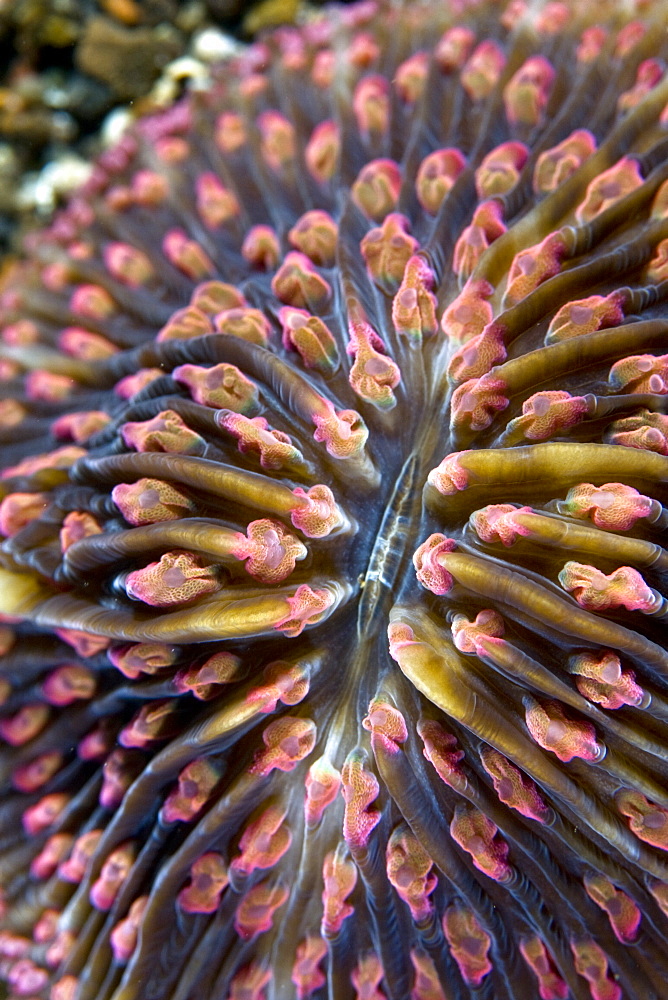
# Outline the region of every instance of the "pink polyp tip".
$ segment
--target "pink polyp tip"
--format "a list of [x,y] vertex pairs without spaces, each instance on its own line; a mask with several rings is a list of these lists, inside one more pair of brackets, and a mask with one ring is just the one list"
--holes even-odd
[[502,639],[505,631],[505,626],[502,616],[491,608],[480,611],[473,622],[469,621],[464,614],[454,615],[452,622],[452,634],[455,645],[462,652],[484,654],[484,648],[481,644],[481,639]]
[[354,913],[354,907],[345,901],[355,887],[357,880],[357,867],[353,861],[345,858],[340,850],[330,851],[325,857],[323,867],[323,876],[324,890],[322,894],[323,908],[322,933],[325,938],[331,938],[339,932],[344,921]]
[[353,199],[362,212],[372,221],[381,222],[396,206],[402,182],[400,167],[394,161],[387,159],[380,159],[369,162],[365,165],[352,185],[351,192]]
[[229,883],[228,871],[227,866],[222,856],[216,852],[209,852],[199,857],[190,867],[190,882],[182,889],[178,896],[179,907],[187,913],[212,913],[216,911],[222,894]]
[[497,828],[491,820],[477,808],[457,808],[450,826],[451,837],[471,856],[474,866],[496,881],[505,882],[512,877],[512,867],[507,863],[508,845],[498,834]]
[[298,251],[290,251],[272,279],[272,291],[281,302],[299,308],[305,308],[315,312],[321,310],[330,299],[332,290],[328,281],[320,275],[312,261],[305,254]]
[[441,561],[441,557],[456,548],[456,543],[453,539],[449,539],[441,534],[437,533],[432,535],[418,547],[413,557],[413,562],[418,580],[427,589],[438,595],[446,594],[452,589],[453,583],[452,577]]
[[488,955],[491,945],[491,938],[481,927],[472,910],[458,904],[447,909],[443,918],[443,929],[452,954],[465,981],[474,986],[479,986],[487,975],[491,972],[493,967]]
[[420,843],[417,837],[407,828],[399,827],[393,831],[386,848],[386,867],[388,878],[401,898],[409,907],[414,921],[425,921],[433,911],[433,905],[429,898],[435,889],[438,881],[436,875],[432,873],[433,862]]
[[599,761],[605,755],[605,746],[597,741],[595,728],[589,721],[567,718],[559,702],[551,701],[540,704],[527,696],[525,700],[526,708],[526,721],[530,734],[540,746],[553,753],[562,761],[569,761],[576,757],[591,761]]
[[378,796],[380,788],[375,775],[365,769],[361,754],[353,752],[348,758],[342,770],[342,792],[346,804],[344,814],[343,831],[346,842],[353,848],[361,848],[366,845],[370,835],[381,819],[381,813],[370,806]]
[[391,212],[385,218],[380,227],[370,229],[360,242],[360,251],[367,267],[367,271],[371,279],[385,291],[394,292],[403,278],[406,264],[410,258],[419,248],[418,242],[410,233],[410,222],[404,215]]
[[156,607],[164,607],[193,600],[205,594],[215,592],[219,586],[214,568],[202,564],[197,556],[185,552],[165,553],[158,563],[152,563],[142,569],[129,573],[126,578],[126,593],[132,598]]
[[264,882],[253,887],[241,901],[236,911],[234,922],[235,930],[243,940],[250,941],[260,934],[264,933],[272,927],[275,912],[283,905],[289,896],[289,891],[287,887],[280,885],[274,885]]
[[341,775],[326,758],[322,757],[315,761],[308,770],[305,780],[306,790],[304,805],[305,818],[308,825],[314,825],[319,822],[326,808],[336,799],[341,783]]
[[329,534],[343,523],[343,517],[337,506],[334,496],[330,488],[324,485],[317,485],[305,491],[300,487],[296,487],[293,492],[300,502],[293,509],[290,516],[293,525],[300,530],[309,538],[320,538]]
[[658,593],[648,586],[639,572],[632,567],[624,566],[607,575],[593,566],[569,561],[559,574],[559,581],[564,588],[571,593],[579,605],[589,610],[602,610],[622,606],[629,610],[638,610],[649,614],[658,607],[662,600]]
[[238,558],[246,561],[246,569],[249,574],[264,583],[274,583],[279,582],[291,574],[297,561],[305,558],[308,550],[297,538],[285,530],[281,523],[267,519],[263,519],[249,523],[247,531],[248,538],[239,534],[239,541],[232,553]]
[[263,733],[264,749],[258,750],[250,769],[250,774],[266,775],[275,768],[286,772],[293,770],[297,764],[308,756],[315,746],[317,731],[315,724],[311,720],[288,716],[282,716],[267,726]]
[[292,638],[300,635],[306,625],[313,625],[322,619],[335,602],[335,596],[325,589],[313,589],[308,585],[302,583],[291,596],[285,598],[290,609],[283,618],[276,622],[274,627]]
[[416,193],[422,207],[431,214],[436,214],[442,203],[466,165],[466,158],[457,148],[445,148],[434,151],[426,156],[420,165],[416,179]]
[[369,706],[368,714],[362,721],[363,727],[371,732],[373,736],[380,737],[392,752],[396,751],[398,745],[404,743],[408,737],[408,732],[405,720],[401,712],[392,705],[384,701],[374,700]]

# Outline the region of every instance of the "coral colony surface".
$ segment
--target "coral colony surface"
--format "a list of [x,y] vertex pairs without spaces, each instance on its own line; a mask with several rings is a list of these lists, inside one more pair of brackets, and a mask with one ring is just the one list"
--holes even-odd
[[327,11],[305,26],[272,33],[221,68],[215,85],[140,125],[99,162],[88,184],[4,278],[1,293],[1,643],[0,966],[7,998],[36,1000],[664,1000],[668,995],[668,646],[666,639],[668,428],[668,14],[665,3],[400,3],[380,0]]

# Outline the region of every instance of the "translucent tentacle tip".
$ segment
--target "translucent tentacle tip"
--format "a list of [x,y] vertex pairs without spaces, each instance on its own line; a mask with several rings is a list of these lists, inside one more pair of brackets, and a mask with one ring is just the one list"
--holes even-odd
[[307,554],[307,547],[278,522],[268,519],[263,519],[249,523],[246,537],[238,532],[236,541],[231,552],[238,560],[246,560],[246,569],[249,574],[262,583],[274,583],[279,582],[291,574],[298,560],[303,560]]

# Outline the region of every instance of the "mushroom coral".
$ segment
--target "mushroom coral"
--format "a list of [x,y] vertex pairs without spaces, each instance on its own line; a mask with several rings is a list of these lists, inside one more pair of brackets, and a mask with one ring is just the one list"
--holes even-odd
[[0,293],[0,532],[0,766],[0,968],[8,997],[41,1000],[469,1000],[661,1000],[668,981],[668,650],[665,627],[668,425],[668,53],[665,3],[402,3],[381,0],[328,10],[297,28],[274,31],[219,67],[215,84],[136,126],[96,164],[91,179],[3,278]]

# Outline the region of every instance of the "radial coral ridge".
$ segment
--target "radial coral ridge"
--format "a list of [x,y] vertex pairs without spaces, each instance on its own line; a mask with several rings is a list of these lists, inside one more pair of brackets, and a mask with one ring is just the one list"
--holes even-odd
[[98,163],[88,184],[4,277],[1,293],[0,725],[3,796],[0,806],[0,972],[11,1000],[349,1000],[662,1000],[668,980],[668,649],[665,641],[668,442],[668,56],[665,4],[521,3],[381,3],[328,10],[304,27],[273,33],[221,68],[215,86],[140,124]]

